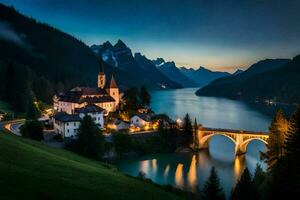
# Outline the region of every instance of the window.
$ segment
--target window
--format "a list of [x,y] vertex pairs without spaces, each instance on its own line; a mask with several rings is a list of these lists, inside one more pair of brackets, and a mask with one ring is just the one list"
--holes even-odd
[[67,121],[67,126],[69,126],[69,123]]
[[68,134],[69,133],[69,129],[67,129]]
[[74,122],[74,126],[76,126],[76,122]]

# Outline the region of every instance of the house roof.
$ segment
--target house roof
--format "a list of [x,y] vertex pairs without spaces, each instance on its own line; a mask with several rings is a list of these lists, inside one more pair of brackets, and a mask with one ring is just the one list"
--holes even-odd
[[86,106],[81,108],[75,108],[75,112],[78,113],[101,113],[105,111],[106,110],[93,104],[90,104]]
[[55,120],[63,122],[81,121],[81,118],[78,116],[80,115],[74,114],[71,115],[64,112],[58,112],[60,113],[56,113],[53,117]]
[[80,99],[79,103],[83,103],[85,102],[89,104],[98,103],[113,102],[115,102],[114,98],[111,98],[113,97],[106,95],[108,96],[94,97],[85,97]]
[[[79,87],[75,87],[77,88],[73,88],[71,91],[65,92],[67,93],[57,95],[57,97],[59,100],[60,101],[76,103],[98,103],[111,102],[115,102],[115,100],[110,96],[108,94],[104,89],[97,88]],[[90,97],[93,95],[97,95],[98,96]]]
[[147,122],[150,122],[151,120],[151,116],[149,114],[143,113],[138,113],[136,114],[132,117],[136,116],[143,120]]

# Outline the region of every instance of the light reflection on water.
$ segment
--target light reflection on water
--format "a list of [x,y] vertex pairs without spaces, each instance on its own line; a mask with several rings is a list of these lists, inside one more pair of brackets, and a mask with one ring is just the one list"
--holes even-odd
[[[235,157],[234,152],[234,145],[232,141],[224,136],[217,135],[212,137],[209,144],[209,151],[202,151],[196,154],[190,153],[177,153],[148,155],[141,158],[134,158],[121,160],[117,164],[120,170],[133,176],[137,176],[140,171],[144,172],[147,178],[151,179],[155,182],[163,185],[168,184],[191,191],[196,191],[199,187],[202,188],[209,175],[211,167],[215,167],[219,176],[221,184],[224,189],[227,196],[229,196],[231,189],[239,178],[246,166],[250,171],[253,174],[257,164],[259,164],[265,169],[267,165],[260,161],[260,151],[264,151],[266,147],[261,141],[254,140],[248,144],[246,155]],[[191,117],[196,117],[198,122],[207,127],[221,128],[240,129],[259,131],[267,131],[272,115],[276,109],[272,107],[219,98],[207,97],[198,97],[194,95],[195,89],[182,89],[180,90],[158,91],[152,93],[152,108],[157,113],[165,113],[174,118],[179,117],[183,117],[185,113],[190,113]]]
[[209,151],[201,151],[198,153],[181,153],[159,154],[149,155],[139,158],[134,158],[121,160],[118,164],[120,170],[128,174],[135,176],[141,171],[145,173],[147,178],[149,178],[155,182],[163,185],[170,184],[179,188],[194,192],[203,187],[204,184],[209,175],[210,170],[213,165],[216,168],[221,184],[224,189],[227,196],[229,195],[233,186],[239,178],[246,165],[252,174],[254,172],[257,162],[265,169],[266,165],[259,160],[259,151],[265,150],[265,145],[259,141],[253,141],[248,145],[247,154],[237,157],[234,156],[234,146],[230,140],[223,136],[215,136],[211,139]]

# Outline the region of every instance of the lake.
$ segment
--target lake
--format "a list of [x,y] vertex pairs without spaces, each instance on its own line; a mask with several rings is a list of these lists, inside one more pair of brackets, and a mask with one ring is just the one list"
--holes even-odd
[[[148,155],[141,157],[121,160],[117,164],[120,170],[133,176],[137,176],[140,171],[144,172],[147,177],[160,184],[170,184],[176,187],[190,191],[195,192],[198,188],[202,188],[205,181],[209,175],[210,170],[213,165],[216,169],[227,197],[228,197],[232,188],[240,176],[246,166],[253,174],[257,164],[261,165],[266,170],[266,164],[260,161],[260,151],[265,151],[266,147],[262,142],[255,140],[248,145],[246,155],[235,157],[234,152],[234,146],[231,140],[223,136],[214,136],[210,142],[208,151],[202,151],[198,153],[176,153]],[[163,113],[168,114],[172,119],[183,118],[186,113],[189,113],[192,119],[196,118],[199,123],[206,127],[219,128],[239,129],[255,131],[267,131],[273,115],[278,107],[232,100],[223,98],[207,97],[199,97],[195,95],[196,88],[181,89],[162,91],[155,91],[151,93],[152,99],[152,109],[157,113]],[[283,108],[289,112],[291,108]]]

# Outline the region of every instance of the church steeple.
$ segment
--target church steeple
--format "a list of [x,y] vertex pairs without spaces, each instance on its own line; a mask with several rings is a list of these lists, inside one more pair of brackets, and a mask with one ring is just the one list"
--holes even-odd
[[118,88],[118,87],[114,79],[114,76],[112,75],[110,83],[110,86],[108,87],[113,88]]
[[104,68],[102,62],[99,62],[100,68],[100,70],[98,74],[98,88],[104,89],[106,81],[106,77],[104,72]]

